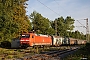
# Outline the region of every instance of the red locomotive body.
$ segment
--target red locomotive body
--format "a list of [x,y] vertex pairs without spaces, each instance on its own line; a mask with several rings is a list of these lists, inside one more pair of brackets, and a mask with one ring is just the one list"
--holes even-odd
[[22,35],[22,36],[20,40],[20,44],[23,45],[27,45],[31,46],[42,45],[42,46],[45,45],[52,45],[52,41],[51,36],[45,35],[38,35],[34,33],[25,33],[23,34]]

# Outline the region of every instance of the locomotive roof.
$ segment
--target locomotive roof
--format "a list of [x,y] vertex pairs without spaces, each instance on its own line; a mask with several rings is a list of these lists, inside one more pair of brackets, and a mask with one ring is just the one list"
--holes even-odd
[[56,38],[61,38],[61,36],[52,36]]

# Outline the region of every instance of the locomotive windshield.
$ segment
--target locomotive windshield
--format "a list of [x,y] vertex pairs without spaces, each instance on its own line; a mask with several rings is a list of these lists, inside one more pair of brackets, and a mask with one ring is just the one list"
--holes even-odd
[[25,38],[29,38],[31,36],[28,34],[24,34],[20,37]]

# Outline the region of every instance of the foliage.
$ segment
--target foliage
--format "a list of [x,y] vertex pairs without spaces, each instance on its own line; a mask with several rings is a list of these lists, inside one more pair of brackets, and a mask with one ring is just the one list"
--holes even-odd
[[[70,32],[73,30],[74,26],[73,23],[74,25],[74,19],[73,19],[69,16],[68,16],[64,19],[62,16],[58,18],[53,21],[51,21],[47,18],[43,17],[40,13],[38,13],[35,11],[33,11],[29,17],[28,19],[28,15],[27,17],[26,12],[25,8],[26,10],[26,5],[29,5],[25,2],[29,0],[0,0],[0,42],[5,41],[11,41],[12,38],[16,38],[17,37],[21,35],[19,34],[26,32],[26,33],[30,31],[32,30],[30,29],[34,30],[37,34],[44,34],[55,35],[55,27],[57,23],[57,32],[56,32],[58,36],[67,36],[75,38],[83,39],[87,39],[85,37],[87,36],[85,35],[84,34],[79,32],[80,31]],[[29,20],[30,17],[31,21]]]
[[32,22],[33,30],[38,34],[53,34],[54,32],[54,31],[51,26],[50,22],[48,18],[45,18],[40,14],[35,11],[32,13],[31,12],[30,18]]
[[[90,40],[90,34],[89,34],[89,40]],[[90,41],[89,41],[90,42]]]
[[1,42],[1,43],[0,47],[5,48],[10,48],[11,47],[11,43],[8,41],[5,41]]
[[86,40],[86,35],[85,35],[81,32],[79,32],[78,30],[74,32],[69,32],[69,36],[73,38],[79,39]]
[[27,16],[26,15],[26,9],[25,11],[26,6],[25,8],[26,2],[28,0],[0,0],[0,41],[6,41],[4,40],[9,41],[11,41],[12,38],[18,37],[20,33],[27,32],[28,32],[28,31],[30,28],[30,22]]
[[[74,19],[69,16],[68,16],[64,19],[62,16],[58,18],[53,21],[51,21],[47,18],[44,17],[40,14],[35,11],[32,12],[34,13],[30,13],[32,14],[28,17],[30,18],[32,22],[31,21],[33,29],[31,30],[33,30],[38,34],[39,33],[40,34],[44,34],[55,35],[56,32],[58,36],[67,36],[72,38],[81,39],[85,40],[86,39],[86,35],[85,35],[81,32],[77,31],[73,32],[72,31],[74,27],[73,23],[74,25]],[[56,31],[55,27],[57,27],[57,32],[54,31]]]
[[81,60],[81,58],[87,58],[87,60],[90,60],[90,51],[89,53],[90,49],[90,43],[87,43],[84,47],[75,52],[74,55],[71,55],[69,56],[65,59],[63,60]]
[[[65,20],[61,15],[61,17],[56,19],[53,21],[51,26],[55,29],[55,24],[57,24],[57,34],[61,36],[68,36],[67,32],[70,31],[72,31],[74,27],[73,23],[74,25],[74,19],[70,18],[72,17],[67,16]],[[54,22],[57,21],[56,23]]]

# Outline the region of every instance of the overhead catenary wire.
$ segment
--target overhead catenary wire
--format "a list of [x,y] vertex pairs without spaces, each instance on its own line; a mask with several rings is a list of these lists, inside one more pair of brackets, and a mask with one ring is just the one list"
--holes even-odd
[[63,11],[67,11],[65,12],[69,14],[68,11],[61,6],[60,5],[56,0],[54,0],[58,6],[59,6],[63,9],[65,10]]
[[78,21],[85,29],[86,27],[84,25],[77,20],[75,21]]
[[41,1],[37,0],[37,1],[43,5],[56,14],[60,16],[60,14],[59,14],[47,6],[43,3]]
[[[55,13],[56,15],[61,16],[60,14],[56,12],[52,9],[39,0],[35,0],[37,1],[41,4],[47,8],[51,11]],[[61,6],[57,0],[52,0],[55,1],[57,5],[61,7],[61,8],[69,14],[67,10],[66,10]],[[82,26],[81,27],[87,28],[85,26],[78,21]]]
[[[77,20],[82,26],[76,26],[76,27],[82,27],[87,29],[87,26],[86,27],[81,23]],[[54,0],[57,3],[57,5],[61,7],[60,4],[56,0]],[[62,6],[63,9],[69,14],[68,11],[64,9]],[[85,18],[84,20],[86,20]],[[87,24],[87,25],[89,25]],[[88,33],[89,33],[89,32]]]

